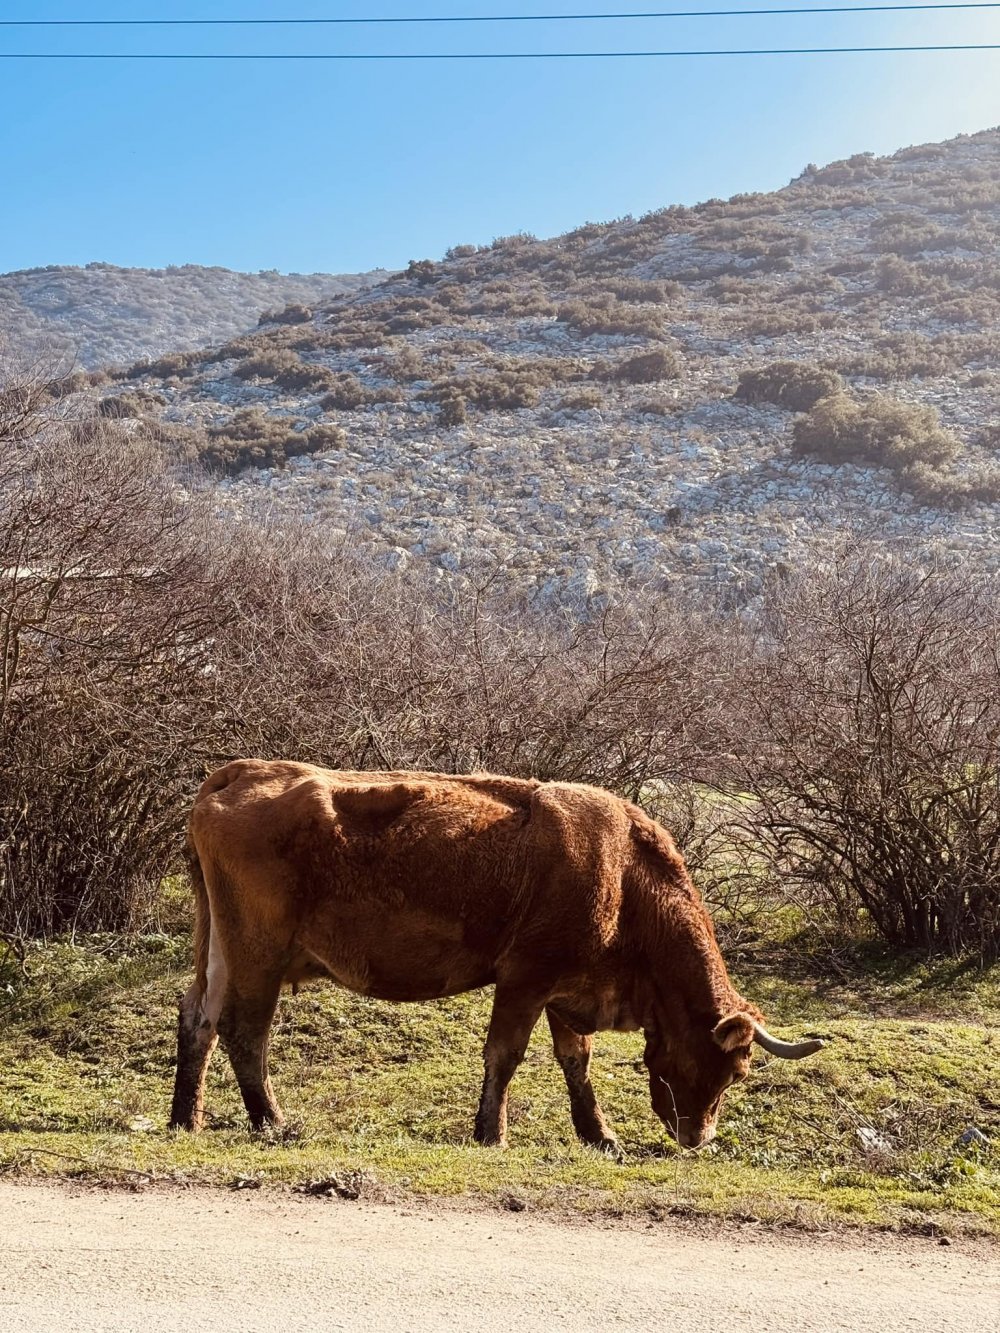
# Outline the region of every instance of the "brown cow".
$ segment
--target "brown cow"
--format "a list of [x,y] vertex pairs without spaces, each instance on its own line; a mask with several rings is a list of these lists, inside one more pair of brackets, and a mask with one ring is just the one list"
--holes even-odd
[[682,1147],[696,1147],[712,1139],[724,1090],[748,1072],[753,1041],[780,1057],[799,1058],[821,1047],[822,1042],[780,1043],[761,1027],[759,1011],[734,992],[707,914],[670,836],[635,806],[596,787],[482,775],[458,776],[419,772],[335,772],[301,763],[239,760],[217,771],[204,782],[192,811],[189,833],[196,901],[196,980],[181,1001],[172,1125],[196,1130],[202,1124],[205,1074],[218,1034],[228,1051],[252,1125],[282,1124],[267,1072],[268,1036],[281,984],[323,975],[359,993],[390,1000],[427,1001],[495,983],[494,1003],[484,1053],[486,1073],[474,1133],[480,1143],[505,1142],[507,1088],[543,1009],[568,1087],[573,1123],[582,1141],[608,1150],[616,1147],[589,1078],[593,1032],[644,1029],[653,1108]]

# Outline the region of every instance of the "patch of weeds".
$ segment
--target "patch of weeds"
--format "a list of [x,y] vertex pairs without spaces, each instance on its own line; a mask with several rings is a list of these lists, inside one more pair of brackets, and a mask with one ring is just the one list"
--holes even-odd
[[[249,1133],[232,1074],[220,1051],[213,1060],[208,1089],[209,1128],[198,1137],[167,1130],[177,999],[187,982],[189,946],[185,935],[64,942],[30,948],[0,1028],[0,1171],[22,1175],[64,1175],[131,1183],[160,1178],[229,1184],[238,1180],[353,1189],[486,1198],[586,1212],[698,1211],[812,1225],[836,1220],[911,1228],[939,1223],[1000,1233],[1000,1073],[986,1014],[995,1014],[993,979],[862,951],[824,991],[817,962],[800,950],[795,968],[793,929],[780,938],[745,945],[737,979],[778,1031],[828,1037],[824,1052],[801,1065],[758,1057],[749,1079],[729,1094],[715,1142],[697,1155],[678,1151],[651,1112],[638,1035],[601,1033],[595,1042],[594,1085],[627,1154],[622,1164],[578,1144],[571,1130],[566,1092],[542,1027],[536,1033],[510,1091],[511,1147],[506,1153],[481,1149],[470,1141],[491,995],[487,991],[414,1006],[376,1002],[326,985],[281,998],[273,1034],[271,1075],[294,1132],[263,1136]],[[970,1126],[982,1137],[961,1142]]]

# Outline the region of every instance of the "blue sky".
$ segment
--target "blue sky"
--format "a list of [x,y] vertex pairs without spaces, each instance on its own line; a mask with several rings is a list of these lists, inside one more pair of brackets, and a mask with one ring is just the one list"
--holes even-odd
[[[879,153],[1000,123],[1000,52],[978,53],[550,62],[292,63],[0,61],[0,270],[98,260],[140,267],[192,262],[250,270],[351,271],[441,255],[446,247],[521,230],[549,236],[579,224],[676,203],[783,185],[805,165],[868,149]],[[0,29],[0,51],[483,51],[1000,42],[1000,9],[980,12],[717,18],[673,20],[325,29]],[[394,0],[282,0],[0,0],[0,18],[286,17],[574,12],[713,7],[711,0],[420,0],[410,5]],[[714,7],[750,7],[762,0],[715,1]]]

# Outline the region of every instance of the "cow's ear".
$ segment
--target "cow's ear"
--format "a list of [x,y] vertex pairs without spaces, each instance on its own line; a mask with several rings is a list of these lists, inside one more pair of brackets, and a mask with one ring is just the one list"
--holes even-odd
[[728,1052],[751,1045],[754,1034],[754,1023],[746,1012],[735,1012],[722,1018],[712,1030],[713,1039],[724,1050]]

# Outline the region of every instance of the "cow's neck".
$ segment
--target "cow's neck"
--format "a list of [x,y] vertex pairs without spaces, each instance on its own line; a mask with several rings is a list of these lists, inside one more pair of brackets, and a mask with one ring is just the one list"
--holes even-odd
[[639,886],[640,909],[632,915],[636,937],[630,941],[626,951],[641,959],[635,973],[633,1007],[642,1028],[658,1028],[664,1009],[675,1014],[680,1010],[690,1015],[721,1017],[744,1004],[731,983],[714,935],[712,923],[696,889],[685,874],[682,880],[649,881]]

